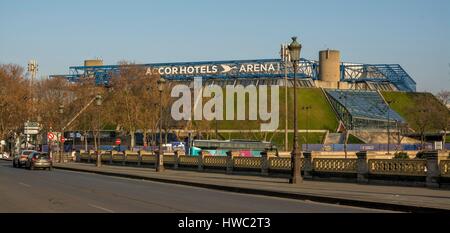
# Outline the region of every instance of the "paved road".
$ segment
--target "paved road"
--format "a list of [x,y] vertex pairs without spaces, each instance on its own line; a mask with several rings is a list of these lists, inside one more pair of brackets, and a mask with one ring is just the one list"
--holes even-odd
[[29,171],[31,170],[13,168],[11,162],[5,161],[0,161],[0,212],[70,212],[74,213],[87,212],[157,212],[172,213],[177,212],[188,213],[195,212],[241,212],[250,213],[267,212],[271,213],[286,212],[381,212],[374,210],[286,199],[252,195],[239,194],[178,185],[121,178],[59,170],[47,171],[41,170]]

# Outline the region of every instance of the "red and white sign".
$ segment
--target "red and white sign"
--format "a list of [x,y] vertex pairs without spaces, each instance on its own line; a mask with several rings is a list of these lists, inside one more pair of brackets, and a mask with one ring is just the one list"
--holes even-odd
[[119,138],[117,139],[116,139],[115,143],[116,145],[120,145],[121,143],[121,139]]
[[47,136],[49,140],[54,140],[55,138],[55,134],[52,132],[48,132]]
[[60,140],[63,144],[65,141],[65,139],[62,135]]

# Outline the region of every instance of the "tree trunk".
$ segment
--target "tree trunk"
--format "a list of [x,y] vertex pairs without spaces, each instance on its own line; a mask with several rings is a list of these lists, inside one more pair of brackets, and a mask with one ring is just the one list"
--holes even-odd
[[147,143],[148,145],[147,140],[147,130],[144,130],[143,133],[143,145],[144,147],[148,146]]
[[442,141],[443,146],[443,150],[446,151],[446,141],[447,133],[447,129],[444,129],[444,133]]
[[169,143],[168,142],[168,135],[167,130],[164,130],[165,136],[164,134],[165,138],[165,144]]
[[84,131],[84,136],[85,134],[84,138],[85,144],[85,151],[89,153],[88,148],[87,132],[88,131]]
[[98,136],[97,133],[93,133],[94,139],[94,147],[97,152],[99,150],[97,140]]
[[131,140],[130,145],[132,152],[133,150],[133,149],[135,146],[135,131],[133,130],[131,131],[130,132]]

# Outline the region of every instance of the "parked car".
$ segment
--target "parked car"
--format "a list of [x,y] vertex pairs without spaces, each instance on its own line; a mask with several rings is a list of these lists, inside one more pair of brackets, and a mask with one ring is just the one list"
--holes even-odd
[[28,157],[31,153],[35,152],[37,151],[31,150],[23,150],[16,154],[15,155],[13,159],[13,167],[17,167],[19,168],[25,165],[27,161]]
[[37,168],[41,168],[45,169],[52,170],[52,161],[48,153],[40,152],[34,152],[29,155],[28,156],[25,167],[31,170],[33,170]]
[[9,158],[9,156],[8,152],[2,152],[4,153],[0,153],[0,158],[7,159]]

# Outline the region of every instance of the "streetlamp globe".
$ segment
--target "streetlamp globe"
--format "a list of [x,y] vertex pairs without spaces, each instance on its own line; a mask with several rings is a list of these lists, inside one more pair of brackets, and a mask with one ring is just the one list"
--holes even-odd
[[166,82],[166,81],[165,79],[161,77],[157,82],[158,86],[159,93],[160,91],[161,93],[164,89],[164,86]]
[[97,94],[95,98],[96,98],[96,104],[97,106],[101,106],[102,105],[102,101],[103,97],[99,94]]
[[290,55],[291,62],[298,62],[300,60],[300,56],[301,48],[302,48],[301,44],[297,42],[297,37],[293,36],[295,37],[292,37],[292,41],[288,48]]

